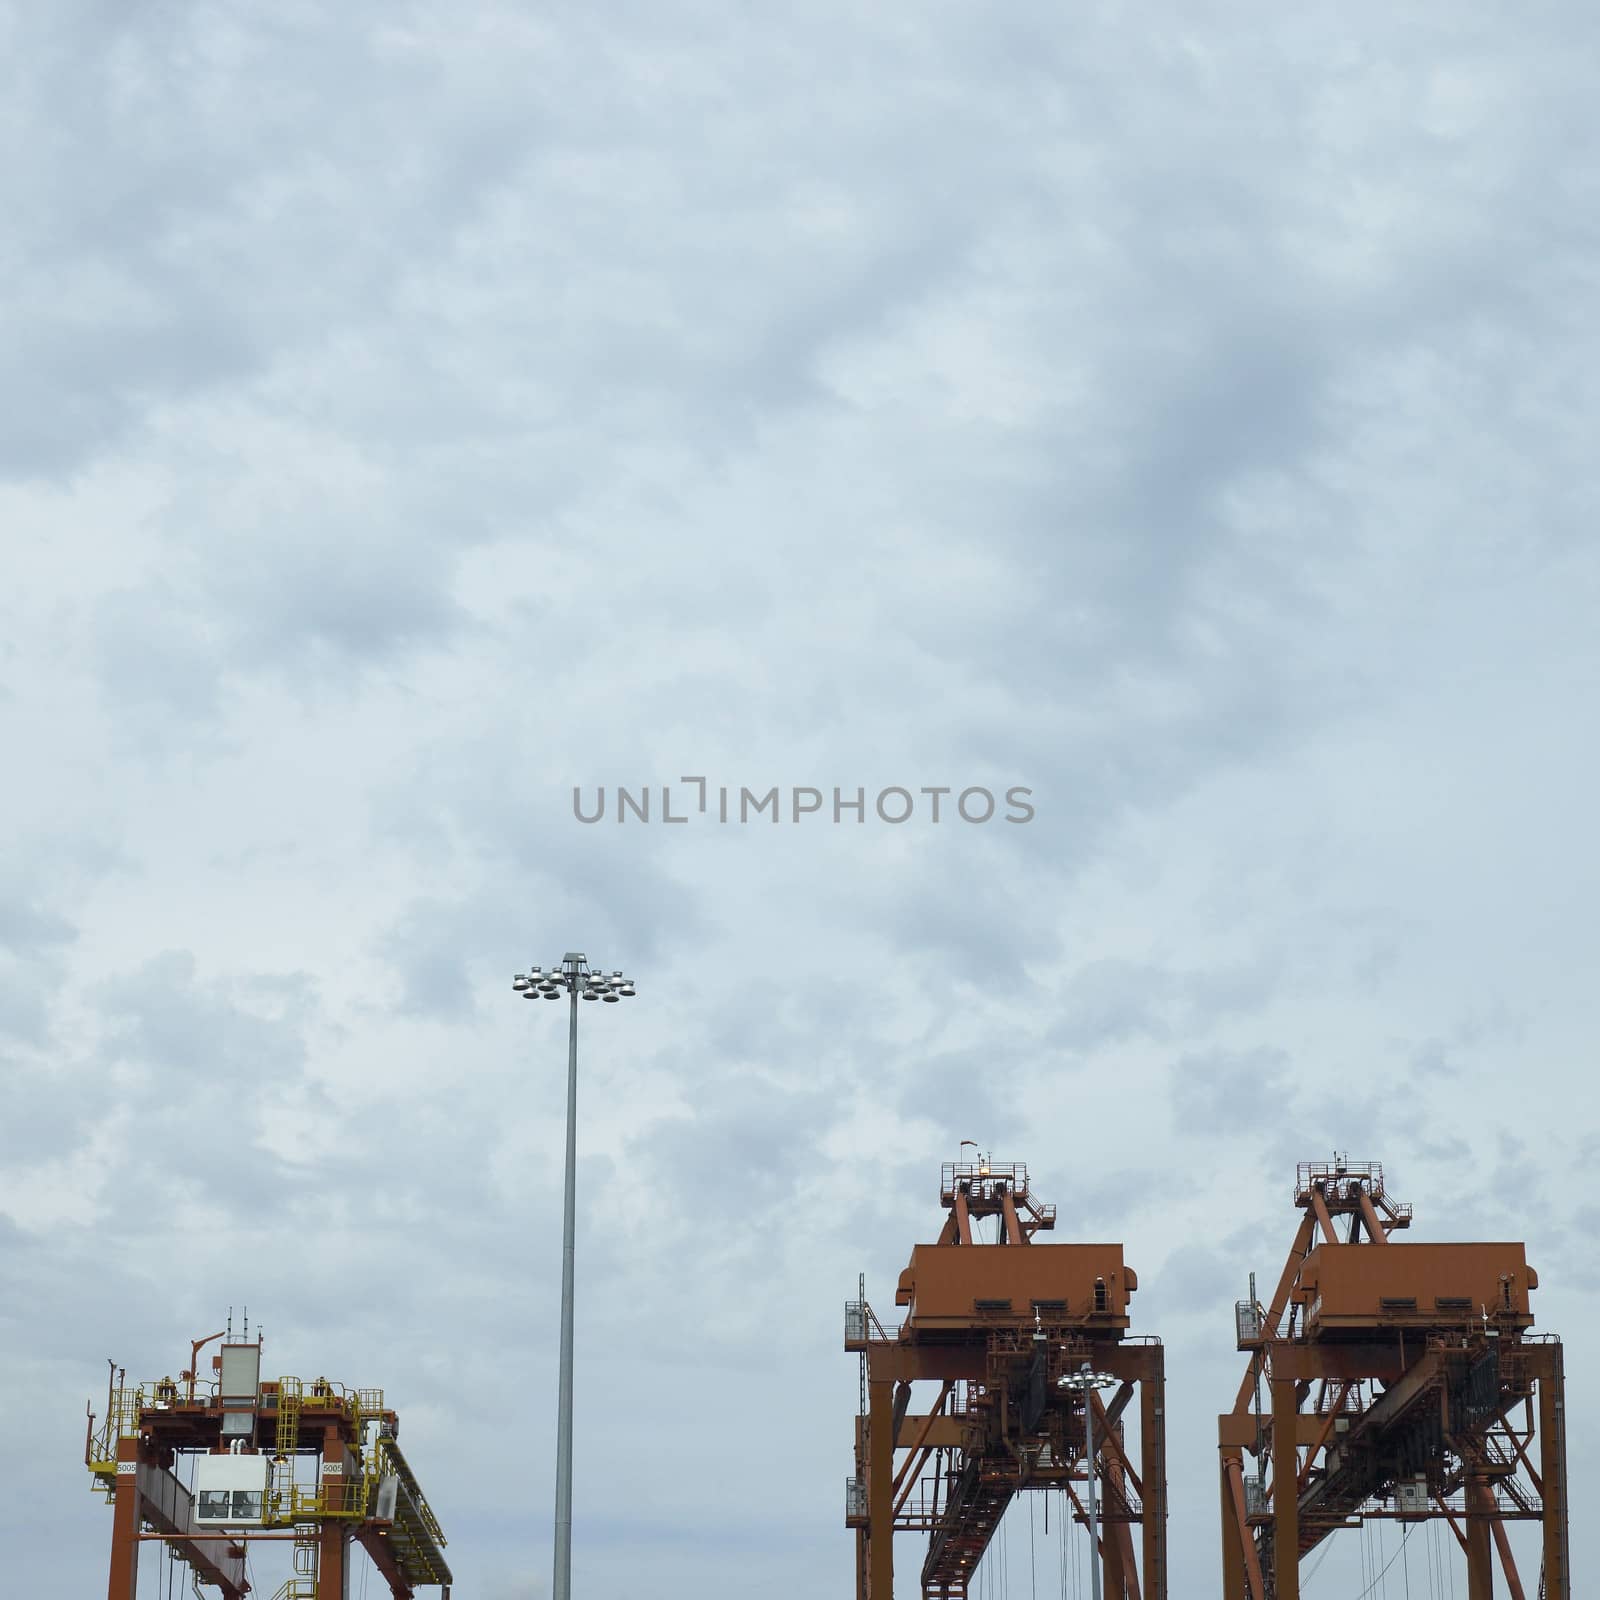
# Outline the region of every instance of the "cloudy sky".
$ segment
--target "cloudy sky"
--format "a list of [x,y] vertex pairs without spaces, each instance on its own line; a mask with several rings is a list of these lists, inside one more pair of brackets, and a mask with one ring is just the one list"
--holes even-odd
[[[1526,1238],[1542,1325],[1568,1337],[1573,1420],[1595,1417],[1600,1281],[1594,1260],[1598,696],[1596,20],[1586,6],[1128,4],[466,4],[0,3],[5,228],[0,236],[0,748],[0,1426],[28,1464],[2,1505],[9,1591],[99,1593],[111,1525],[80,1468],[83,1412],[109,1357],[153,1379],[247,1302],[277,1371],[387,1388],[467,1597],[526,1600],[548,1593],[560,1214],[563,1018],[511,996],[512,971],[577,948],[638,978],[636,1001],[584,1010],[575,1577],[586,1596],[848,1593],[853,1555],[842,1517],[857,1375],[840,1337],[858,1271],[885,1312],[910,1245],[938,1228],[937,1169],[965,1137],[1029,1166],[1069,1237],[1122,1239],[1141,1278],[1136,1324],[1168,1344],[1174,1599],[1216,1592],[1215,1421],[1237,1382],[1230,1304],[1288,1248],[1294,1162],[1341,1151],[1383,1161],[1422,1238]],[[1031,821],[931,819],[923,788],[1031,789]],[[576,822],[599,786],[653,790],[651,822]],[[1350,1534],[1307,1593],[1353,1598],[1366,1556]],[[1600,1494],[1600,1450],[1586,1424],[1570,1431],[1573,1499]],[[736,821],[740,787],[781,790],[785,816]],[[911,790],[910,821],[880,821],[872,797]],[[1593,1519],[1577,1521],[1576,1571],[1600,1561]]]

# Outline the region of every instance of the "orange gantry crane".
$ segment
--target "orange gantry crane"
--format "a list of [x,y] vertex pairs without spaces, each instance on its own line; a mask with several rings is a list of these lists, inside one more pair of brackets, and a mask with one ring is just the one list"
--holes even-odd
[[[963,1600],[1011,1498],[1030,1490],[1064,1490],[1075,1519],[1101,1534],[1090,1558],[1102,1562],[1106,1600],[1167,1600],[1163,1349],[1158,1339],[1129,1337],[1128,1298],[1138,1285],[1118,1243],[1038,1243],[1037,1234],[1054,1229],[1056,1209],[1035,1199],[1025,1166],[980,1159],[943,1165],[940,1202],[948,1214],[937,1243],[915,1245],[895,1295],[906,1316],[897,1330],[885,1330],[862,1294],[846,1306],[845,1348],[861,1357],[861,1401],[855,1436],[855,1474],[847,1480],[846,1525],[856,1531],[857,1600],[893,1598],[893,1535],[903,1530],[928,1536],[920,1583],[923,1597]],[[911,1411],[912,1385],[937,1382],[938,1393],[925,1413]],[[1137,1451],[1124,1419],[1137,1392]],[[995,1242],[980,1240],[983,1220],[994,1218]],[[1092,1407],[1093,1461],[1088,1456],[1086,1406]]]
[[[452,1576],[443,1554],[444,1537],[397,1442],[398,1419],[378,1389],[348,1389],[325,1378],[261,1380],[261,1337],[234,1339],[230,1331],[192,1342],[190,1365],[179,1377],[131,1386],[113,1363],[102,1424],[90,1412],[84,1454],[94,1485],[114,1506],[108,1600],[135,1600],[141,1543],[159,1540],[191,1568],[194,1582],[220,1590],[222,1600],[242,1600],[249,1592],[247,1548],[263,1540],[293,1541],[295,1574],[277,1591],[277,1600],[346,1600],[353,1543],[362,1547],[386,1582],[393,1600],[410,1600],[418,1588],[438,1585],[447,1600]],[[202,1384],[197,1377],[200,1350],[218,1339],[224,1341],[212,1362],[213,1380]]]
[[[1391,1237],[1411,1224],[1411,1208],[1389,1199],[1380,1164],[1335,1161],[1299,1165],[1294,1199],[1303,1214],[1272,1300],[1264,1306],[1252,1295],[1236,1307],[1237,1346],[1250,1357],[1233,1410],[1219,1419],[1224,1600],[1300,1600],[1300,1562],[1335,1531],[1378,1518],[1445,1519],[1466,1556],[1468,1600],[1492,1600],[1496,1557],[1513,1600],[1569,1600],[1562,1346],[1555,1336],[1533,1334],[1529,1295],[1539,1282],[1520,1243],[1399,1243]],[[1543,1560],[1535,1591],[1525,1589],[1505,1526],[1514,1520],[1541,1524]]]

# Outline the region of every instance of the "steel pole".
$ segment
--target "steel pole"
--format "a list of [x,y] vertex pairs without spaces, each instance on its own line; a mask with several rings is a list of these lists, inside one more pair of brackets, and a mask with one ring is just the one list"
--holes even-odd
[[569,976],[570,998],[569,1048],[564,1197],[562,1288],[554,1560],[552,1600],[570,1600],[573,1389],[575,1214],[578,976]]
[[1086,1426],[1087,1512],[1092,1600],[1101,1600],[1102,1591],[1100,1557],[1098,1546],[1095,1455],[1093,1420],[1093,1391],[1089,1383],[1090,1368],[1085,1364],[1082,1374],[1084,1380],[1082,1391],[1084,1401]]

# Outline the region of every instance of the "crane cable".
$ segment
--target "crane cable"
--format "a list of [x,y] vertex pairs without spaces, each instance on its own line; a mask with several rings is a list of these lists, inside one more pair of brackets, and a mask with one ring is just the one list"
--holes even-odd
[[1037,1579],[1035,1545],[1035,1503],[1031,1493],[1029,1497],[1030,1547],[1030,1600],[1037,1600]]
[[1058,1567],[1060,1582],[1060,1600],[1068,1600],[1067,1541],[1067,1529],[1066,1498],[1064,1490],[1058,1490],[1059,1499],[1058,1510]]
[[1325,1539],[1316,1561],[1301,1580],[1302,1594],[1310,1585],[1312,1580],[1320,1569],[1332,1547],[1332,1539]]
[[[1413,1527],[1408,1529],[1402,1539],[1400,1546],[1388,1560],[1373,1580],[1354,1600],[1364,1600],[1373,1593],[1378,1583],[1385,1575],[1396,1559],[1400,1558],[1415,1526],[1413,1523]],[[1380,1534],[1380,1555],[1381,1553],[1381,1532]],[[1384,1592],[1387,1592],[1385,1583]]]

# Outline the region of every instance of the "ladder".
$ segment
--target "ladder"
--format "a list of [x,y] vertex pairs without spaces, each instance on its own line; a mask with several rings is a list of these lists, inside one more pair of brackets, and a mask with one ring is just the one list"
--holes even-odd
[[[304,1383],[299,1378],[283,1377],[279,1381],[275,1454],[281,1469],[274,1475],[276,1516],[292,1516],[298,1508],[295,1504],[294,1463],[297,1449]],[[300,1600],[298,1595],[289,1600]]]
[[319,1530],[316,1524],[297,1525],[293,1557],[294,1575],[285,1581],[275,1593],[273,1600],[317,1600],[319,1560],[317,1539]]

